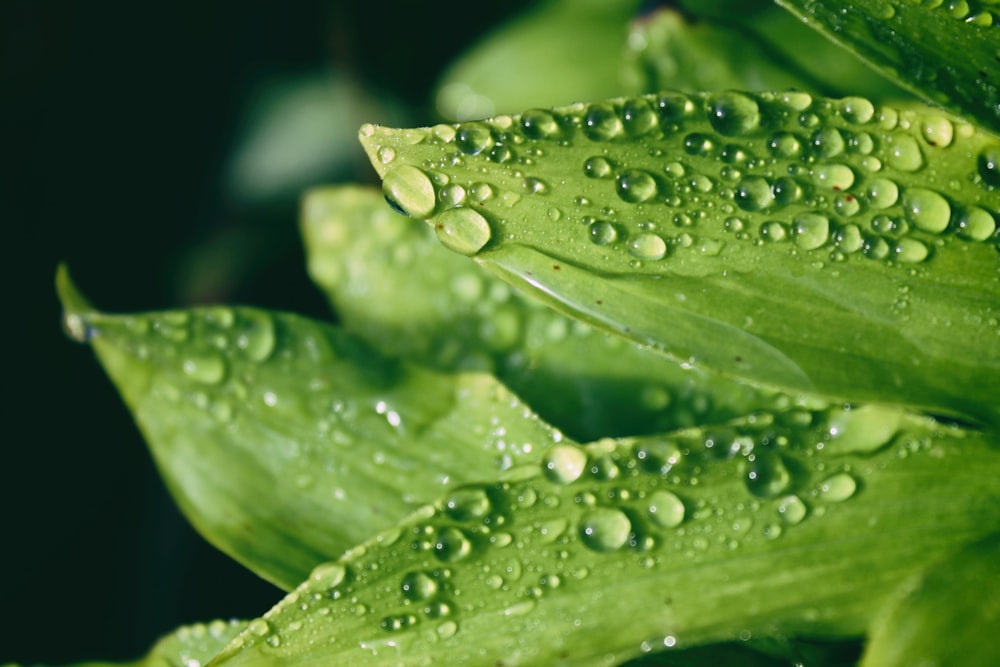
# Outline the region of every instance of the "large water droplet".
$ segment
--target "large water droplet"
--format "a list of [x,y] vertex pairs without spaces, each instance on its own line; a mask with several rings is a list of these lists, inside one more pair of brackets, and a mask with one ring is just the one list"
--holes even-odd
[[853,496],[857,488],[857,482],[850,474],[841,472],[833,475],[819,484],[818,492],[821,499],[827,502],[841,502],[846,500]]
[[855,178],[853,170],[848,166],[841,164],[825,164],[816,167],[813,171],[813,176],[814,180],[817,185],[824,186],[834,190],[843,191],[848,189],[853,185]]
[[818,157],[827,158],[833,157],[842,153],[845,147],[845,142],[841,133],[836,128],[828,127],[817,131],[812,136],[812,142],[815,152]]
[[485,217],[475,210],[467,207],[461,207],[448,210],[437,216],[433,221],[436,234],[444,246],[458,253],[469,256],[474,255],[488,243],[492,235],[491,227]]
[[584,164],[584,174],[591,178],[609,178],[612,174],[613,168],[609,160],[602,156],[595,156],[587,159]]
[[449,495],[445,503],[445,512],[453,518],[459,521],[468,521],[481,519],[491,512],[491,503],[484,490],[480,488],[468,488],[455,491]]
[[648,498],[649,505],[647,511],[650,520],[659,527],[666,528],[672,528],[681,524],[685,516],[685,507],[683,502],[677,495],[665,490],[656,490]]
[[771,151],[776,157],[787,158],[794,158],[801,154],[802,146],[801,142],[797,136],[786,132],[778,133],[771,137],[768,145]]
[[383,180],[382,189],[388,203],[395,209],[405,215],[415,218],[424,219],[430,216],[434,209],[436,201],[436,195],[433,184],[429,176],[423,171],[411,165],[400,165],[388,171]]
[[962,212],[957,221],[958,227],[958,234],[965,238],[976,241],[984,241],[992,236],[998,227],[996,221],[991,213],[979,207],[969,207]]
[[226,363],[222,356],[213,354],[187,357],[182,363],[183,372],[188,377],[197,382],[207,384],[217,384],[224,379],[226,372]]
[[747,134],[756,131],[760,124],[760,113],[758,105],[753,99],[743,94],[732,92],[723,92],[710,96],[708,103],[708,114],[709,120],[715,130],[721,134],[730,136]]
[[627,516],[618,509],[602,507],[593,509],[586,514],[580,526],[580,535],[584,545],[593,550],[601,552],[605,552],[617,550],[626,544],[632,529],[631,523]]
[[556,119],[550,111],[541,109],[535,109],[524,112],[521,117],[521,124],[522,130],[525,136],[531,139],[553,139],[558,137],[560,133],[560,128]]
[[897,202],[899,194],[899,189],[895,182],[885,179],[877,178],[870,181],[867,186],[865,195],[870,206],[874,209],[882,210],[893,205]]
[[954,126],[945,116],[928,116],[923,118],[920,127],[923,138],[929,145],[939,147],[947,147],[952,143],[954,135]]
[[240,319],[241,323],[236,336],[236,346],[250,359],[258,363],[266,361],[274,351],[276,344],[276,337],[275,324],[273,318],[265,312],[257,311],[242,311]]
[[429,599],[437,593],[439,587],[436,580],[424,572],[417,571],[406,574],[403,578],[401,585],[401,590],[404,597],[411,600],[417,601],[421,601]]
[[787,525],[798,525],[806,516],[808,509],[804,502],[797,495],[790,495],[781,499],[777,507],[778,512]]
[[468,155],[476,155],[491,147],[493,143],[492,133],[489,127],[482,123],[474,122],[461,124],[456,132],[455,143],[460,151]]
[[665,242],[660,236],[650,233],[644,233],[638,235],[631,240],[628,245],[629,254],[641,260],[655,261],[661,259],[666,255],[667,247]]
[[978,156],[977,161],[977,165],[979,173],[985,183],[994,187],[1000,187],[1000,145],[993,145],[983,149]]
[[907,171],[911,172],[920,169],[924,163],[923,155],[916,139],[908,135],[898,135],[893,138],[889,150],[888,162],[891,166],[903,171]]
[[773,195],[770,183],[765,178],[758,176],[752,176],[744,179],[739,183],[735,192],[735,200],[738,206],[744,210],[753,212],[764,209],[773,202]]
[[773,498],[787,491],[792,479],[791,474],[782,459],[780,455],[761,451],[755,455],[755,459],[749,464],[746,474],[746,487],[754,495],[761,498]]
[[830,223],[827,217],[818,213],[801,213],[794,218],[792,228],[795,235],[795,241],[798,246],[808,250],[819,248],[826,243],[829,238]]
[[589,225],[589,236],[591,241],[597,245],[603,246],[613,243],[618,237],[618,233],[615,227],[612,223],[605,221],[595,221]]
[[648,103],[643,98],[633,98],[626,101],[623,107],[622,114],[623,123],[627,133],[632,136],[640,136],[649,132],[655,128],[657,123],[656,115]]
[[655,196],[657,192],[656,180],[647,172],[640,170],[626,170],[616,176],[616,191],[621,199],[630,203],[641,203],[649,200]]
[[917,228],[936,233],[943,232],[948,226],[951,216],[951,208],[947,200],[937,192],[922,188],[909,188],[903,192],[903,205],[908,220]]
[[553,447],[548,451],[543,460],[543,464],[546,476],[553,481],[562,484],[569,484],[579,479],[586,467],[587,457],[584,451],[577,446],[561,444]]
[[848,97],[841,100],[841,112],[843,117],[849,122],[855,124],[864,124],[870,121],[874,116],[875,110],[873,105],[869,100],[859,97]]
[[896,260],[902,263],[918,263],[924,261],[928,256],[930,251],[927,245],[917,239],[907,238],[902,238],[896,244],[893,250]]
[[803,189],[794,178],[785,176],[776,180],[772,189],[773,195],[776,202],[781,205],[788,205],[794,203],[802,198],[803,194]]
[[590,139],[596,141],[607,141],[615,138],[622,134],[623,130],[622,121],[612,107],[607,104],[600,103],[590,105],[587,109],[584,117],[583,132]]
[[694,105],[690,98],[682,93],[674,92],[669,92],[662,95],[658,98],[657,103],[660,117],[665,123],[670,124],[678,123],[694,112]]
[[902,416],[898,409],[871,404],[847,409],[833,410],[827,420],[828,439],[823,448],[832,453],[839,454],[854,452],[871,453],[888,444],[900,428]]
[[434,547],[434,552],[437,558],[444,562],[456,562],[468,556],[472,549],[472,545],[461,530],[454,527],[445,527],[438,531]]

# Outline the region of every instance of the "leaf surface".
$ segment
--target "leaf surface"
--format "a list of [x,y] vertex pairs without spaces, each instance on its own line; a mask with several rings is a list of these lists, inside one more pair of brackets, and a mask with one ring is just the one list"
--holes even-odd
[[[996,138],[929,108],[903,110],[875,106],[863,98],[825,99],[799,92],[750,94],[724,92],[694,95],[668,93],[499,117],[490,121],[412,130],[364,126],[361,139],[382,179],[385,195],[410,216],[429,220],[442,243],[575,317],[654,347],[679,363],[790,391],[814,391],[840,399],[896,401],[973,420],[997,423],[1000,418],[1000,280],[997,227],[999,208]],[[467,193],[461,202],[438,197],[445,187]],[[376,158],[386,148],[394,152],[388,163]],[[942,184],[941,172],[956,176]]]
[[439,496],[447,485],[491,478],[522,460],[536,460],[539,448],[559,437],[491,376],[474,373],[450,376],[403,364],[381,354],[335,327],[292,315],[247,308],[214,307],[134,315],[106,315],[89,309],[61,270],[59,280],[68,331],[91,344],[133,414],[178,505],[206,539],[266,579],[289,589],[304,579],[312,568],[403,519],[412,509]]
[[849,409],[815,407],[768,413],[714,428],[689,429],[664,436],[596,442],[582,448],[565,442],[552,445],[538,464],[526,465],[497,480],[456,487],[394,529],[313,572],[311,578],[235,640],[212,665],[610,665],[647,653],[714,642],[789,636],[849,637],[863,635],[881,603],[911,576],[1000,527],[1000,451],[984,434],[946,426],[884,405]]

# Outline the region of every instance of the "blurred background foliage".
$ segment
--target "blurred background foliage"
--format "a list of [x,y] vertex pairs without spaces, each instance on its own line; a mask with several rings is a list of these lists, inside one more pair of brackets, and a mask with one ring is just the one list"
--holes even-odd
[[[0,184],[0,217],[7,232],[5,352],[13,357],[3,412],[10,422],[0,474],[0,502],[4,515],[0,600],[7,605],[0,638],[0,659],[55,664],[81,658],[130,659],[144,652],[157,637],[181,624],[217,618],[258,616],[279,598],[278,592],[208,546],[182,519],[165,492],[131,418],[91,354],[62,336],[52,280],[57,262],[66,261],[83,289],[106,311],[146,310],[209,303],[244,303],[330,319],[326,303],[307,278],[297,221],[300,194],[309,186],[340,182],[376,182],[355,137],[362,122],[421,125],[669,87],[802,87],[829,94],[852,92],[892,98],[898,91],[838,53],[834,63],[852,73],[858,89],[843,92],[823,79],[830,65],[786,64],[787,51],[808,40],[810,54],[832,48],[765,0],[655,3],[632,0],[503,0],[489,3],[335,0],[280,3],[182,1],[167,3],[6,0],[0,4],[0,151],[5,169]],[[720,66],[717,45],[731,42],[753,54],[739,73]]]

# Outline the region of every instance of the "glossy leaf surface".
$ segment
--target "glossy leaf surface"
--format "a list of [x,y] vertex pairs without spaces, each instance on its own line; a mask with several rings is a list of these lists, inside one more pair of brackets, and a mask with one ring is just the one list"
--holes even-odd
[[547,421],[577,440],[660,432],[682,426],[719,422],[785,400],[718,376],[683,368],[663,357],[560,314],[523,295],[466,258],[441,248],[430,227],[390,211],[378,189],[339,187],[313,191],[304,201],[302,225],[311,277],[326,291],[344,327],[388,353],[442,371],[480,370],[494,374]]
[[583,448],[563,441],[544,452],[540,463],[521,466],[496,480],[456,487],[394,529],[315,571],[310,579],[234,641],[215,665],[553,665],[609,665],[650,652],[711,642],[788,635],[837,637],[862,635],[882,602],[907,578],[1000,527],[1000,452],[984,435],[949,427],[886,406],[848,409],[813,407],[768,414],[713,428],[690,429],[663,436],[594,443]]
[[209,541],[263,577],[288,589],[300,583],[317,564],[335,557],[380,530],[396,524],[415,507],[436,498],[448,485],[493,477],[522,460],[537,460],[538,449],[558,437],[491,376],[480,374],[446,376],[391,360],[335,327],[292,315],[246,308],[211,308],[122,316],[101,314],[89,308],[62,273],[59,278],[68,331],[92,346],[132,412],[176,501],[194,525]]
[[[992,424],[1000,420],[1000,272],[998,262],[997,138],[928,108],[912,111],[876,106],[863,98],[822,99],[804,93],[750,94],[726,92],[701,95],[673,93],[608,101],[451,126],[401,131],[365,125],[361,136],[390,200],[410,216],[429,219],[442,243],[576,317],[650,345],[679,362],[764,385],[817,392],[840,399],[892,400]],[[461,202],[440,197],[446,188],[467,193]],[[393,160],[377,158],[391,148]],[[941,184],[944,171],[956,177]]]

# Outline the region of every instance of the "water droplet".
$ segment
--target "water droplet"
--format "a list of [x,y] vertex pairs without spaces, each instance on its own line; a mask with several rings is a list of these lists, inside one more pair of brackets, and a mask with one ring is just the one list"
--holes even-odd
[[786,176],[776,180],[772,189],[773,196],[776,202],[781,205],[789,205],[801,199],[803,195],[803,189],[795,179]]
[[780,455],[763,451],[756,454],[754,460],[750,463],[746,472],[746,487],[755,496],[761,498],[773,498],[787,491],[792,481],[791,475]]
[[456,562],[468,556],[472,549],[472,545],[461,530],[454,527],[446,527],[439,530],[434,545],[434,552],[437,558],[444,562]]
[[700,133],[693,133],[686,136],[684,140],[684,148],[687,153],[691,155],[708,156],[715,150],[715,143],[711,136]]
[[903,206],[908,220],[916,227],[923,230],[936,233],[943,232],[948,226],[951,216],[951,208],[947,200],[941,195],[934,191],[922,188],[909,188],[903,192]]
[[275,324],[273,318],[263,311],[243,310],[240,314],[240,324],[236,338],[236,346],[251,360],[258,363],[266,361],[274,351],[276,344]]
[[469,488],[458,490],[449,495],[445,503],[445,512],[451,517],[459,521],[468,521],[481,519],[491,512],[491,504],[484,490],[480,488]]
[[780,242],[785,240],[787,236],[787,231],[784,225],[777,221],[767,221],[761,225],[760,230],[761,239],[770,242]]
[[613,168],[611,163],[607,158],[600,156],[595,156],[587,159],[584,164],[584,174],[591,178],[607,178],[611,176],[613,172]]
[[898,241],[893,249],[895,257],[899,262],[906,263],[919,263],[926,259],[929,254],[929,249],[925,244],[918,240],[909,238],[903,238]]
[[644,233],[638,235],[631,240],[628,245],[629,254],[641,260],[646,260],[653,261],[661,259],[666,255],[667,247],[665,242],[659,235],[648,233]]
[[479,203],[485,202],[491,198],[493,194],[493,189],[488,183],[478,182],[471,185],[469,193],[472,200]]
[[773,201],[773,195],[770,183],[765,178],[758,176],[752,176],[744,179],[739,183],[735,192],[735,201],[740,208],[747,211],[759,211],[771,205]]
[[400,614],[396,615],[390,615],[382,618],[379,625],[385,630],[389,632],[395,632],[407,629],[417,623],[417,618],[411,614]]
[[435,231],[438,238],[444,246],[458,253],[469,256],[474,255],[486,245],[491,238],[492,233],[489,223],[479,212],[467,207],[461,207],[444,211],[433,220]]
[[514,604],[506,608],[503,612],[505,616],[523,616],[531,612],[535,607],[537,603],[534,599],[529,599]]
[[549,191],[547,185],[540,179],[533,177],[525,177],[522,182],[522,191],[528,194],[545,194]]
[[842,153],[845,147],[845,142],[841,133],[836,128],[828,127],[817,131],[812,137],[812,144],[818,157],[827,158],[833,157]]
[[865,124],[873,119],[875,111],[873,104],[869,100],[859,97],[846,97],[841,102],[841,112],[843,117],[849,122],[855,124]]
[[377,152],[380,160],[382,164],[387,164],[391,162],[395,159],[396,153],[394,149],[390,147],[380,147]]
[[954,128],[952,123],[948,119],[943,116],[928,116],[923,118],[920,125],[921,133],[924,139],[929,145],[939,147],[947,147],[952,143],[954,135]]
[[224,359],[219,355],[208,355],[192,356],[185,359],[182,364],[182,368],[185,375],[195,381],[204,384],[216,384],[222,381],[226,373],[226,364]]
[[958,234],[965,238],[976,241],[984,241],[989,238],[995,233],[997,226],[996,221],[991,213],[979,207],[969,207],[962,212],[957,221],[958,227]]
[[622,113],[623,123],[627,133],[632,136],[640,136],[649,132],[655,128],[657,123],[656,116],[649,104],[643,98],[632,98],[625,101]]
[[612,223],[605,221],[595,221],[589,225],[589,235],[592,242],[601,246],[607,245],[613,243],[618,237],[618,233],[615,227]]
[[855,178],[853,170],[848,166],[841,164],[826,164],[815,167],[813,171],[814,182],[818,185],[827,187],[834,190],[843,191],[848,189],[853,185]]
[[436,580],[424,572],[416,571],[405,575],[401,583],[401,590],[404,597],[410,600],[419,601],[427,600],[436,594],[439,587]]
[[657,194],[657,186],[653,176],[647,172],[639,170],[626,170],[616,176],[616,191],[621,199],[630,203],[641,203],[649,200]]
[[685,516],[685,507],[683,502],[677,495],[665,490],[656,490],[648,498],[649,505],[647,511],[649,518],[653,523],[662,528],[672,528],[681,524]]
[[660,117],[665,123],[670,124],[679,123],[694,112],[694,105],[690,98],[681,93],[672,92],[665,93],[658,98],[657,103]]
[[748,134],[758,130],[760,123],[760,113],[758,105],[753,99],[743,94],[732,92],[722,92],[708,97],[708,118],[714,129],[721,134],[731,136]]
[[884,209],[893,205],[897,202],[899,194],[899,189],[895,182],[885,179],[877,178],[870,181],[867,186],[865,194],[867,200],[870,206],[875,209]]
[[466,198],[466,189],[459,184],[455,183],[450,183],[442,188],[439,195],[441,200],[446,206],[451,208],[459,206],[463,204]]
[[489,127],[482,123],[473,122],[460,125],[456,133],[455,144],[461,152],[470,155],[476,155],[491,147],[493,143],[492,133]]
[[857,488],[857,482],[850,474],[841,472],[833,475],[819,484],[818,492],[821,499],[827,502],[841,502],[846,500],[853,496]]
[[768,145],[773,155],[782,158],[793,158],[801,155],[802,146],[801,142],[797,136],[791,133],[781,132],[771,137]]
[[857,225],[849,224],[841,228],[835,235],[835,240],[838,247],[844,252],[849,253],[853,253],[862,249],[864,245],[864,240],[860,229]]
[[632,529],[631,523],[627,516],[618,509],[602,507],[593,509],[587,513],[581,524],[580,535],[584,545],[595,551],[604,552],[617,550],[626,544]]
[[801,213],[794,218],[792,228],[795,235],[795,241],[798,246],[808,250],[819,248],[826,243],[829,238],[829,220],[826,216],[816,213]]
[[621,120],[613,108],[607,104],[600,103],[589,105],[584,116],[583,131],[588,138],[594,141],[607,141],[615,138],[622,134],[623,128]]
[[888,162],[891,166],[903,171],[911,172],[920,169],[924,163],[923,155],[917,141],[912,136],[906,135],[896,135],[891,140],[890,150],[888,158]]
[[871,259],[883,259],[887,258],[890,252],[890,247],[887,241],[881,237],[869,237],[864,240],[862,251],[865,256]]
[[809,108],[813,102],[812,96],[808,93],[801,91],[788,91],[781,94],[780,100],[792,110],[801,112]]
[[543,460],[543,464],[547,478],[561,484],[569,484],[579,479],[586,467],[587,457],[584,451],[578,447],[571,445],[561,444],[553,447],[548,451]]
[[797,495],[790,495],[781,499],[777,507],[777,511],[786,524],[791,525],[797,525],[804,519],[807,513],[808,509],[804,502]]
[[827,440],[824,444],[824,450],[835,454],[854,453],[872,453],[889,443],[899,430],[902,419],[901,413],[895,408],[872,404],[846,409],[838,409],[831,412],[827,419]]
[[538,140],[543,139],[556,139],[560,134],[560,127],[555,117],[550,111],[542,109],[535,109],[524,112],[521,117],[521,125],[524,135],[529,138]]
[[985,183],[994,187],[1000,187],[1000,145],[994,145],[985,147],[979,154],[977,160],[977,165],[979,173]]
[[382,189],[387,201],[394,209],[407,216],[422,219],[429,217],[433,213],[436,202],[436,195],[433,184],[429,176],[423,171],[411,165],[398,165],[387,172],[383,180]]

